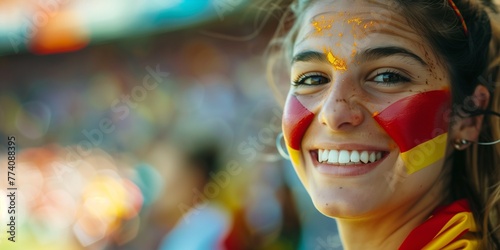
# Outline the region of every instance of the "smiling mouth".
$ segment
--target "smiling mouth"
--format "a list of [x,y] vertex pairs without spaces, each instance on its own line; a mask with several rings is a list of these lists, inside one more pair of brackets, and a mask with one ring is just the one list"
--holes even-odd
[[319,163],[323,163],[335,165],[344,165],[365,164],[372,163],[378,161],[384,157],[388,152],[382,151],[369,151],[347,150],[340,150],[318,149],[318,150],[311,151],[317,155],[315,157]]

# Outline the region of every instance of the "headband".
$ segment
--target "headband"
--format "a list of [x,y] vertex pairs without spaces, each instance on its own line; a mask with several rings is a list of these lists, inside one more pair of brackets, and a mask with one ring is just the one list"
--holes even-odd
[[448,0],[448,1],[450,5],[453,9],[455,13],[462,25],[462,27],[466,36],[468,36],[468,29],[464,19],[460,11],[453,1],[454,0]]

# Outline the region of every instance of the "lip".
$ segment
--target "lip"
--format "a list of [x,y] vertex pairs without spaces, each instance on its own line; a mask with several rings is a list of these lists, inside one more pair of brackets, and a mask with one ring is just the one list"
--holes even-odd
[[348,143],[350,144],[344,143],[338,143],[334,144],[328,143],[317,143],[319,144],[314,144],[310,149],[309,147],[309,151],[320,149],[326,149],[333,150],[331,149],[338,150],[347,150],[351,151],[353,150],[362,151],[366,150],[367,151],[378,151],[387,152],[390,150],[386,148],[382,148],[378,146],[373,146],[355,143]]
[[[377,147],[366,146],[360,145],[350,144],[348,145],[342,145],[320,146],[316,148],[309,150],[311,158],[315,168],[319,173],[330,176],[335,177],[351,177],[360,176],[368,173],[375,169],[382,162],[386,159],[389,154],[389,150],[385,149],[381,149]],[[343,149],[351,151],[353,150],[362,151],[364,150],[369,151],[378,151],[382,152],[382,157],[378,160],[374,162],[368,163],[364,163],[345,165],[322,163],[318,162],[318,149],[330,149],[341,150]]]

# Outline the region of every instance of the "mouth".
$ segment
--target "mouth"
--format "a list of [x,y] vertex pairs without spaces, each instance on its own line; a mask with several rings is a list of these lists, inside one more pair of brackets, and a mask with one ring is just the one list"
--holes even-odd
[[383,161],[389,153],[388,151],[372,150],[356,150],[342,149],[338,150],[334,149],[316,149],[310,151],[310,153],[317,170],[321,173],[341,177],[362,175],[371,171]]
[[372,163],[378,161],[384,157],[388,152],[382,151],[372,151],[362,150],[364,151],[352,150],[319,149],[313,151],[316,159],[320,163],[332,164],[337,165],[344,165],[365,164]]

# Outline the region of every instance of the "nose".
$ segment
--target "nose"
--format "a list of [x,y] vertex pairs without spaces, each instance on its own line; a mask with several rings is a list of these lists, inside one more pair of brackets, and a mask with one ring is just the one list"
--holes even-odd
[[320,123],[326,126],[333,131],[344,131],[352,129],[363,123],[364,119],[364,114],[361,106],[359,102],[359,93],[357,93],[356,89],[351,86],[345,86],[349,84],[341,83],[337,83],[328,91],[330,92],[326,95],[322,106],[320,109],[320,114],[317,116],[320,121]]

